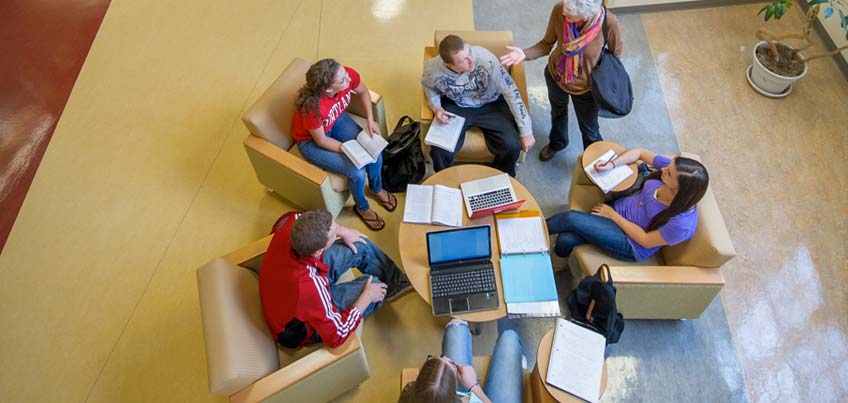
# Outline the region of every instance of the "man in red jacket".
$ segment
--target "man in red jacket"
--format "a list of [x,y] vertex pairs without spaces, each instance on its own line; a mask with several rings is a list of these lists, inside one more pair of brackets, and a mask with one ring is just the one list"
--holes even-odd
[[[412,288],[408,279],[388,256],[358,231],[337,224],[330,213],[325,210],[315,210],[302,213],[290,212],[283,215],[274,226],[274,234],[261,267],[259,279],[260,295],[267,324],[272,334],[280,345],[289,348],[297,348],[306,344],[322,341],[329,347],[336,347],[344,343],[355,331],[363,318],[382,305],[383,299],[391,299]],[[364,274],[351,282],[337,283],[339,277],[352,267],[356,267]]]

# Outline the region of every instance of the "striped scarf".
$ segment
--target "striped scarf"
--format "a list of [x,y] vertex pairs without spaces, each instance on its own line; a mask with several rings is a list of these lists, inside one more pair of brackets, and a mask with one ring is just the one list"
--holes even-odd
[[605,14],[605,9],[601,6],[598,13],[591,20],[584,24],[582,30],[578,30],[574,23],[570,23],[563,15],[563,53],[557,65],[556,80],[563,84],[573,82],[582,65],[584,49],[596,36],[600,32]]

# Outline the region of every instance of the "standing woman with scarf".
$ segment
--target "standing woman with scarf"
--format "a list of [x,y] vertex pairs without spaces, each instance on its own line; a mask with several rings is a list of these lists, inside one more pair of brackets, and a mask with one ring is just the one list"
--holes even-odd
[[547,67],[544,73],[551,107],[551,130],[549,134],[549,144],[542,148],[540,155],[540,161],[550,160],[559,151],[568,146],[568,98],[572,99],[582,137],[584,149],[594,142],[602,140],[598,122],[598,108],[592,96],[590,79],[592,71],[598,60],[604,46],[603,23],[606,18],[607,47],[619,58],[623,50],[617,17],[602,6],[602,0],[563,0],[554,6],[550,16],[545,35],[537,44],[525,49],[507,46],[509,53],[501,57],[501,62],[507,66],[549,55]]

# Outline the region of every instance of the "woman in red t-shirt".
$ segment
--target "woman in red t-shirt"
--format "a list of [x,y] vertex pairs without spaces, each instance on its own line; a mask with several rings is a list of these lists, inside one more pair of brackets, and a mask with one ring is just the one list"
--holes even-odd
[[296,102],[297,112],[294,117],[291,134],[305,160],[325,170],[349,177],[349,188],[355,202],[354,212],[361,218],[370,229],[377,231],[385,226],[384,220],[370,207],[365,195],[365,184],[367,176],[370,190],[382,206],[390,212],[395,210],[398,201],[394,195],[382,188],[381,180],[382,156],[375,162],[358,169],[341,150],[342,143],[354,139],[362,129],[345,112],[351,102],[351,92],[355,95],[363,105],[367,115],[368,129],[372,136],[381,136],[379,125],[374,120],[369,92],[356,71],[340,64],[332,59],[323,59],[312,65],[306,73],[306,83],[299,91]]

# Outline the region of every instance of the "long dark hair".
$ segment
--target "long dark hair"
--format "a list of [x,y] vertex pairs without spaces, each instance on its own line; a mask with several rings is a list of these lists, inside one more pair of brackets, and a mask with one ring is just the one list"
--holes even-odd
[[296,101],[296,106],[298,110],[308,113],[319,113],[319,101],[325,90],[333,84],[336,75],[341,64],[333,59],[323,59],[311,65],[306,74],[306,83],[299,89]]
[[456,393],[458,381],[456,372],[450,368],[451,365],[439,357],[434,357],[427,360],[420,370],[414,386],[414,402],[453,403],[457,402],[458,398]]
[[[692,208],[701,200],[707,189],[709,182],[709,176],[705,167],[699,162],[693,159],[684,157],[676,157],[673,162],[677,171],[678,191],[668,207],[655,216],[654,216],[646,230],[648,232],[655,230],[664,225],[673,217]],[[657,172],[648,176],[647,179],[661,179],[661,172]]]

